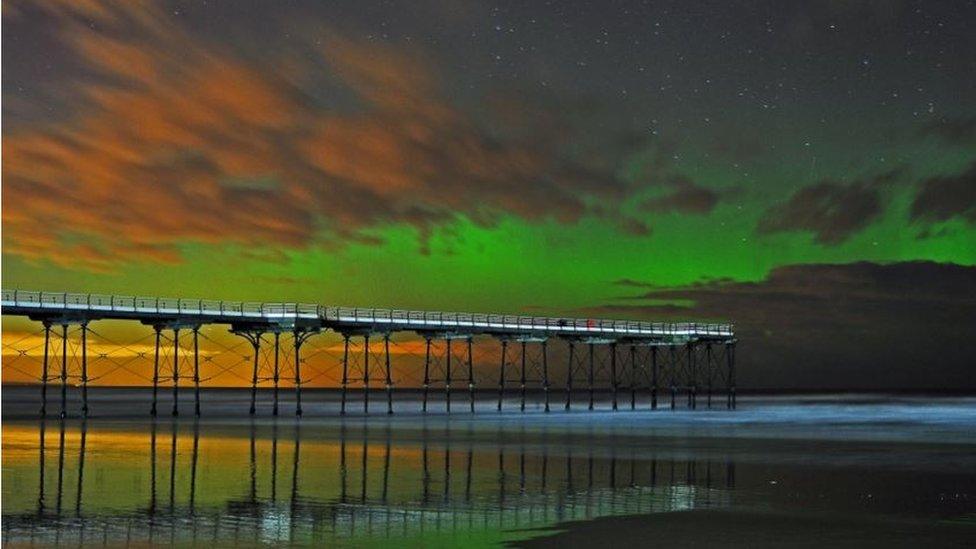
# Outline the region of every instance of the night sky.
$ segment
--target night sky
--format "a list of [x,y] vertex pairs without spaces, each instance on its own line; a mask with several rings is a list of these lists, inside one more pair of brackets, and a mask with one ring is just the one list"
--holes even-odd
[[[731,319],[740,334],[740,385],[748,387],[976,388],[976,3],[970,1],[494,2],[419,0],[408,2],[64,2],[5,2],[3,12],[3,135],[2,276],[7,288],[642,319]],[[33,327],[4,318],[5,339]]]

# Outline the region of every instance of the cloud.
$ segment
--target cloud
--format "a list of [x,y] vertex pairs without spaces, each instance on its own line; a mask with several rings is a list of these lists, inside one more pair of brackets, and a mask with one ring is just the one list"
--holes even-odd
[[632,218],[627,217],[621,219],[619,222],[619,229],[626,234],[633,236],[649,236],[652,232],[651,228],[646,222]]
[[717,204],[721,196],[719,192],[697,184],[689,178],[678,175],[667,180],[662,184],[668,189],[666,194],[645,200],[640,204],[640,209],[648,212],[663,213],[675,212],[689,214],[703,215],[711,212]]
[[963,172],[956,175],[934,177],[923,180],[919,185],[919,190],[911,205],[911,220],[916,221],[945,221],[956,216],[961,217],[971,223],[976,223],[976,161]]
[[635,288],[656,288],[657,286],[651,283],[632,279],[628,278],[622,278],[613,281],[612,284],[616,286]]
[[765,211],[758,224],[757,231],[761,234],[796,231],[811,231],[817,243],[825,245],[841,244],[853,235],[868,226],[882,213],[885,200],[883,192],[886,187],[897,182],[903,173],[904,169],[895,169],[873,177],[847,182],[825,180],[798,190],[786,202],[772,207]]
[[[763,281],[749,282],[713,281],[685,288],[646,291],[636,296],[646,303],[616,302],[597,308],[593,314],[610,314],[656,320],[697,318],[734,321],[740,344],[742,385],[774,387],[961,387],[973,388],[972,358],[976,352],[971,326],[976,325],[976,267],[919,261],[888,264],[864,262],[850,264],[790,265],[773,269]],[[683,310],[666,303],[684,300],[692,302],[692,308]]]
[[[431,233],[463,217],[488,228],[507,215],[531,222],[573,223],[599,208],[609,218],[634,189],[617,175],[616,160],[597,144],[587,154],[572,147],[577,128],[567,116],[527,133],[523,127],[489,127],[453,104],[427,55],[407,45],[351,40],[334,31],[261,59],[184,30],[152,4],[53,3],[29,8],[43,11],[88,78],[66,83],[76,99],[69,117],[4,131],[4,253],[103,271],[128,261],[176,262],[181,260],[180,246],[188,242],[296,248],[379,242],[374,230],[394,223],[415,227],[423,250]],[[637,220],[624,220],[620,229],[631,234],[647,234],[649,229]],[[514,121],[525,107],[513,97],[505,107]],[[337,90],[322,91],[323,74]],[[19,24],[16,13],[4,24]]]

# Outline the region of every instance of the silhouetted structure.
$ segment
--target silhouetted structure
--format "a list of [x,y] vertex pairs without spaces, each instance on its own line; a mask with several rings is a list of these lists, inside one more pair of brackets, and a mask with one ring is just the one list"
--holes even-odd
[[[474,338],[494,338],[500,342],[497,410],[502,410],[507,388],[518,387],[520,410],[525,411],[527,389],[542,390],[545,412],[550,412],[551,388],[549,353],[554,341],[565,342],[568,357],[564,409],[571,409],[576,391],[586,390],[588,409],[593,410],[596,392],[609,391],[613,410],[618,410],[621,390],[629,395],[630,409],[636,409],[638,391],[649,391],[652,410],[657,408],[661,382],[670,390],[670,407],[674,410],[679,392],[686,394],[688,408],[697,409],[699,393],[705,391],[707,407],[711,408],[713,392],[724,381],[727,409],[736,407],[734,350],[736,342],[731,324],[667,323],[331,307],[291,303],[248,303],[3,290],[2,314],[25,316],[42,323],[45,343],[41,373],[41,416],[46,416],[48,382],[58,378],[61,390],[61,417],[65,417],[68,377],[78,378],[82,394],[82,416],[89,415],[87,338],[90,323],[103,319],[130,320],[152,326],[154,333],[151,415],[157,415],[159,383],[171,382],[173,395],[172,416],[179,415],[180,375],[190,369],[194,392],[194,414],[200,416],[200,327],[206,325],[225,325],[249,343],[253,352],[249,414],[256,414],[259,382],[272,381],[272,415],[279,414],[279,384],[283,381],[281,356],[290,351],[293,363],[296,415],[302,415],[301,347],[309,338],[328,330],[343,336],[340,414],[345,414],[350,383],[362,384],[363,413],[369,413],[371,387],[378,366],[385,394],[385,413],[393,414],[395,387],[392,374],[390,336],[398,332],[416,332],[425,342],[422,388],[422,410],[427,412],[430,389],[441,386],[448,413],[457,384],[466,389],[470,413],[475,411],[476,389],[472,351]],[[79,373],[69,377],[69,327],[77,326]],[[55,379],[50,373],[52,328],[55,339],[60,339],[60,374]],[[272,364],[270,377],[259,376],[262,352]],[[382,345],[380,359],[369,346]],[[171,341],[172,349],[167,367],[166,347]]]

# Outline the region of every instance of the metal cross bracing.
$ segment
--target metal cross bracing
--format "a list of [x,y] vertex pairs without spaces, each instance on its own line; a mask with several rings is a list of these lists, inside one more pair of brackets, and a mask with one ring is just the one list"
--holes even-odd
[[[582,348],[575,356],[572,369],[578,379],[586,379],[587,390],[609,390],[611,394],[629,390],[632,410],[637,407],[637,396],[650,389],[652,410],[657,404],[657,390],[662,379],[677,393],[680,389],[688,392],[691,406],[695,406],[697,391],[724,384],[728,395],[727,406],[732,406],[731,375],[732,344],[714,344],[674,346],[643,345],[624,342],[611,344],[572,342],[571,349]],[[292,333],[278,332],[278,353],[273,343],[276,334],[260,334],[257,354],[237,354],[241,345],[252,346],[245,342],[201,355],[190,337],[181,337],[160,327],[158,348],[152,352],[152,377],[139,376],[144,381],[153,380],[154,396],[160,385],[172,386],[174,411],[178,413],[180,380],[193,380],[195,412],[199,413],[199,385],[223,375],[231,375],[249,381],[234,370],[235,366],[256,365],[251,377],[253,403],[259,386],[271,388],[275,397],[280,383],[292,383],[299,398],[301,385],[331,373],[337,366],[313,371],[311,376],[292,378],[296,372],[293,352]],[[491,364],[490,355],[500,349],[505,354],[498,380],[500,402],[504,402],[506,385],[519,384],[520,409],[524,409],[524,385],[540,383],[544,391],[551,383],[547,370],[549,353],[541,350],[543,342],[498,340],[491,338],[476,347],[479,365]],[[83,379],[92,382],[122,368],[138,374],[128,365],[146,357],[146,351],[130,352],[131,346],[113,343],[118,353],[81,353],[80,326],[69,331],[65,379],[86,388]],[[418,368],[410,369],[404,362],[396,372],[388,358],[387,339],[381,338],[383,345],[372,344],[369,363],[379,370],[379,378],[385,377],[390,362],[387,412],[391,409],[394,384],[430,387],[442,384],[447,390],[446,339],[437,340],[430,338],[431,354],[425,356],[426,383],[420,380]],[[51,341],[48,327],[47,362],[41,362],[42,408],[46,406],[47,381],[57,381],[60,343]],[[451,338],[452,382],[467,376],[467,337]],[[342,355],[347,362],[346,384],[363,380],[364,361],[353,344],[350,355]],[[27,347],[8,354],[8,368],[23,372],[32,348]],[[480,377],[483,386],[492,384],[482,365],[481,374],[468,376],[469,393]],[[198,329],[194,334],[212,345],[219,342]],[[91,375],[91,364],[111,363],[96,375]],[[313,348],[313,355],[329,356],[328,347]],[[589,367],[588,352],[591,343],[594,352],[592,376]],[[85,331],[87,340],[100,335],[88,325]],[[525,343],[525,373],[523,379],[521,346]],[[7,350],[18,348],[18,341],[3,344]],[[82,365],[87,360],[90,372],[84,377]],[[301,357],[297,364],[299,368],[307,362],[309,357]],[[299,341],[312,334],[299,331]],[[389,346],[401,347],[391,339]],[[43,367],[50,363],[45,377]],[[566,387],[572,390],[571,377]]]
[[[501,355],[499,375],[497,410],[502,412],[505,393],[506,384],[517,383],[519,388],[519,409],[524,412],[526,407],[526,392],[529,384],[535,384],[543,391],[544,407],[545,412],[550,412],[550,385],[548,355],[548,339],[528,336],[518,336],[514,337],[500,337]],[[512,373],[519,376],[515,379],[511,379]]]
[[565,389],[566,393],[565,407],[567,411],[571,409],[575,388],[574,382],[584,381],[588,399],[588,410],[593,410],[595,405],[596,392],[601,381],[607,381],[611,395],[613,411],[618,409],[618,396],[619,384],[617,374],[618,363],[617,348],[619,344],[616,339],[592,338],[568,340],[568,360]]
[[[387,414],[393,414],[393,386],[390,353],[390,333],[374,334],[379,336],[373,338],[368,330],[363,332],[346,332],[341,334],[343,339],[342,372],[340,383],[341,396],[340,407],[340,414],[344,415],[347,409],[348,393],[350,382],[361,382],[362,386],[363,408],[364,413],[369,413],[369,404],[371,375],[380,374],[387,397]],[[361,345],[356,344],[357,339],[361,341]],[[377,346],[382,350],[377,352]]]
[[[650,394],[650,409],[657,409],[659,389],[669,388],[673,410],[679,393],[687,395],[687,408],[696,409],[700,392],[704,392],[709,409],[715,389],[724,388],[727,409],[735,409],[734,337],[728,324],[629,323],[620,321],[585,321],[586,327],[602,329],[601,335],[571,335],[547,332],[546,327],[580,326],[580,321],[529,317],[499,317],[493,316],[350,309],[330,318],[329,308],[314,309],[297,305],[230,305],[226,302],[169,300],[3,291],[3,314],[25,316],[41,323],[41,330],[4,343],[4,366],[41,382],[41,415],[46,414],[48,384],[60,381],[64,415],[68,383],[80,387],[83,415],[89,414],[87,385],[120,370],[152,386],[151,414],[156,416],[161,398],[172,392],[172,415],[179,415],[180,389],[193,388],[194,415],[201,415],[201,387],[213,380],[250,385],[250,414],[258,413],[258,392],[271,395],[271,415],[280,413],[279,392],[293,389],[296,415],[302,415],[302,388],[314,382],[340,387],[342,414],[346,413],[350,387],[362,387],[363,413],[369,413],[370,395],[376,388],[385,391],[387,413],[394,413],[394,394],[398,388],[422,388],[422,412],[428,412],[430,390],[443,389],[445,408],[450,413],[455,391],[467,389],[468,410],[475,412],[476,393],[497,391],[497,410],[502,411],[507,392],[517,386],[520,411],[525,411],[528,390],[542,392],[545,412],[550,411],[550,395],[554,379],[565,379],[566,409],[570,410],[575,392],[585,388],[590,411],[596,408],[596,394],[609,395],[613,411],[629,396],[630,409],[644,408],[643,395]],[[96,321],[136,319],[153,331],[129,342],[114,341],[91,328]],[[417,328],[419,320],[444,322],[449,315],[454,318],[451,330]],[[236,344],[217,336],[228,323]],[[342,343],[323,343],[336,337],[314,337],[323,333],[339,334]],[[423,356],[422,367],[407,364]],[[632,325],[631,334],[613,332]],[[88,352],[93,336],[98,352]],[[228,309],[245,316],[232,318]],[[652,334],[641,332],[651,325]]]
[[252,353],[243,357],[251,361],[251,385],[249,415],[255,415],[257,410],[257,393],[259,384],[265,384],[270,381],[272,390],[272,416],[279,415],[279,397],[282,380],[292,379],[296,399],[295,414],[300,417],[303,413],[302,402],[302,387],[305,382],[302,377],[302,365],[301,348],[309,338],[319,333],[319,328],[294,325],[288,328],[279,324],[234,324],[231,329],[232,333],[241,337],[250,344]]
[[466,386],[469,397],[469,409],[473,414],[475,410],[475,390],[473,342],[473,336],[453,333],[421,332],[424,343],[424,358],[422,388],[422,411],[426,413],[429,405],[430,389],[438,384],[444,389],[445,409],[449,414],[452,404],[452,387]]

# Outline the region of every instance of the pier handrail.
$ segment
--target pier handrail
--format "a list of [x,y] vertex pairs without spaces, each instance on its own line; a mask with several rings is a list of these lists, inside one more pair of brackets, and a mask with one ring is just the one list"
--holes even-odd
[[53,310],[166,315],[170,314],[220,318],[235,318],[259,320],[280,319],[315,319],[336,323],[361,323],[407,330],[421,329],[476,328],[491,330],[515,330],[523,332],[533,332],[587,334],[615,334],[627,336],[703,336],[734,337],[733,325],[729,323],[710,323],[688,322],[670,323],[626,320],[520,316],[488,313],[472,313],[330,306],[302,303],[271,303],[143,297],[59,292],[44,292],[3,289],[2,294],[2,306],[44,310]]

